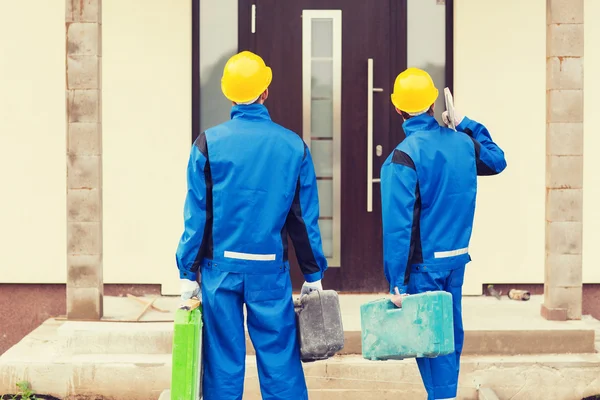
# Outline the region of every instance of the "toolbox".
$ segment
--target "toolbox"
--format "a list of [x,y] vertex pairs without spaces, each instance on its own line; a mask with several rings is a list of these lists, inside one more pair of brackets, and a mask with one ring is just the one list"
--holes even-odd
[[315,291],[302,297],[294,302],[298,329],[298,336],[301,354],[301,358],[303,362],[307,362],[328,359],[344,348],[344,334],[339,299],[337,292],[332,290],[324,290],[322,291]]
[[172,362],[171,400],[202,400],[202,305],[198,300],[192,299],[185,303],[175,312],[174,332],[173,339]]
[[452,295],[444,291],[433,291],[420,294],[410,295],[403,299],[401,308],[396,307],[389,299],[383,299],[363,304],[361,308],[362,354],[364,358],[372,360],[387,360],[423,357],[430,358],[454,353],[454,339]]

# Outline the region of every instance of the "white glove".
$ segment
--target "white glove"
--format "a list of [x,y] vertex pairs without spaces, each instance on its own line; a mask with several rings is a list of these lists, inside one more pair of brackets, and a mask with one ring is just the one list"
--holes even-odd
[[187,301],[193,297],[197,297],[201,302],[201,298],[200,287],[198,282],[186,279],[180,279],[181,291],[180,289],[181,297],[181,301]]
[[311,282],[305,282],[302,287],[301,292],[301,297],[302,297],[309,294],[314,291],[321,291],[323,290],[321,280],[317,280],[319,281]]
[[[455,127],[458,127],[465,117],[461,115],[455,110],[454,112],[455,122]],[[442,114],[442,119],[445,125],[448,126],[450,125],[450,119],[449,121],[448,111],[444,111]]]

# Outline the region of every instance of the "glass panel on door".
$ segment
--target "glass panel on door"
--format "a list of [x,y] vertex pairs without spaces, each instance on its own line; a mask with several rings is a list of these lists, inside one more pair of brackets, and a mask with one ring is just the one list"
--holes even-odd
[[[409,1],[407,5],[408,24],[407,29],[407,61],[409,66],[417,67],[425,70],[430,74],[440,92],[435,107],[435,115],[438,121],[442,121],[441,115],[445,108],[443,89],[447,84],[445,80],[446,64],[446,5],[431,1]],[[424,41],[429,45],[423,46]]]
[[319,222],[325,254],[331,267],[340,267],[341,197],[341,10],[303,10],[302,38],[303,48],[302,52],[303,94],[303,138],[311,150],[318,182],[320,206],[320,218]]

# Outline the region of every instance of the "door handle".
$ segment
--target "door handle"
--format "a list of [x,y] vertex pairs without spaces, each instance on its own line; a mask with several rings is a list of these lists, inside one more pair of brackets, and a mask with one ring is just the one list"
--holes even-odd
[[373,88],[373,59],[369,58],[368,61],[368,75],[367,80],[368,84],[367,97],[367,155],[367,212],[373,212],[373,184],[380,182],[380,179],[373,178],[373,92],[383,92],[383,88]]

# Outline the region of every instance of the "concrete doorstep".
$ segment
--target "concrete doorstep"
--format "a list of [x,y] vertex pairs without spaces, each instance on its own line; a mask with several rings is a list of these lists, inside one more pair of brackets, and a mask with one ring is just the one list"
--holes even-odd
[[[50,395],[65,400],[157,400],[165,389],[170,388],[173,323],[169,321],[132,323],[120,322],[76,322],[50,319],[0,357],[0,395],[14,393],[16,382],[29,381],[35,393]],[[540,320],[538,306],[530,304],[482,299],[465,301],[469,306],[469,316],[464,320],[468,331],[465,346],[467,350],[461,364],[459,399],[471,400],[482,399],[490,400],[491,388],[500,399],[529,400],[577,400],[600,393],[600,355],[594,351],[594,333],[600,331],[600,322],[590,318],[560,323]],[[360,318],[356,312],[347,312],[344,321],[347,343],[346,354],[324,361],[304,365],[311,400],[416,400],[427,398],[414,360],[375,362],[360,358]],[[261,399],[255,358],[250,347],[247,359],[244,400]],[[357,310],[366,297],[351,296],[344,299],[344,309]],[[124,299],[138,314],[140,305]],[[532,352],[546,353],[550,350],[560,354],[528,354]],[[478,312],[487,317],[475,318]]]
[[478,400],[499,400],[498,396],[495,393],[492,389],[488,388],[483,388],[478,391],[479,395]]
[[[49,320],[18,344],[0,357],[0,394],[13,392],[17,382],[28,380],[36,393],[51,395],[63,400],[141,400],[158,399],[163,391],[170,387],[171,369],[171,356],[170,352],[147,354],[139,352],[149,346],[146,342],[163,329],[160,324],[137,324],[64,322]],[[492,356],[466,356],[462,359],[459,399],[478,400],[480,388],[492,388],[500,399],[529,400],[577,400],[600,393],[600,354],[584,354]],[[425,392],[414,360],[373,362],[354,355],[336,357],[326,361],[306,364],[304,368],[311,400],[410,400],[425,399]],[[256,400],[261,399],[255,357],[249,356],[247,360],[244,400]],[[120,353],[106,353],[107,347]],[[113,341],[118,341],[120,346],[113,345]],[[122,346],[128,342],[129,350]]]
[[[494,391],[488,388],[484,388],[486,389],[480,389],[478,392],[478,400],[499,400],[498,396],[496,395]],[[161,394],[158,400],[171,400],[171,392],[170,390],[166,390],[161,393]]]
[[[105,399],[122,400],[146,400],[158,398],[163,389],[170,387],[170,368],[169,357],[154,358],[129,356],[111,360],[77,360],[70,366],[34,365],[24,366],[13,365],[10,371],[3,367],[1,388],[10,387],[24,378],[32,383],[36,393],[50,394],[62,399],[93,400]],[[577,400],[600,393],[600,383],[596,380],[600,373],[600,362],[596,361],[593,365],[582,366],[580,361],[567,359],[562,355],[561,365],[556,365],[556,361],[539,362],[533,359],[489,360],[464,359],[460,382],[459,399],[493,399],[478,393],[479,385],[494,387],[500,399],[531,400]],[[364,400],[375,399],[406,400],[425,399],[425,394],[414,362],[365,362],[352,356],[344,356],[340,358],[304,367],[311,400]],[[249,356],[244,400],[261,400],[254,358]]]
[[[499,400],[499,399],[491,389],[482,389],[480,390],[479,391],[479,395],[478,400]],[[166,390],[161,393],[159,400],[171,400],[171,392],[170,390]]]
[[[505,296],[501,302],[492,297],[463,297],[465,336],[464,355],[499,355],[586,353],[595,352],[595,338],[594,329],[600,330],[600,323],[590,318],[589,321],[573,321],[561,322],[544,320],[540,315],[540,309],[544,296],[533,296],[529,302],[512,301]],[[169,352],[172,341],[172,313],[166,314],[150,310],[144,317],[144,323],[138,324],[127,323],[128,328],[115,328],[107,326],[100,332],[86,332],[85,325],[72,322],[62,330],[74,330],[71,345],[85,350],[93,343],[95,347],[106,352],[127,352],[134,348],[136,352],[149,353],[160,353]],[[377,294],[375,295],[340,295],[340,303],[345,334],[345,346],[340,354],[349,355],[361,354],[361,338],[360,305],[386,296]],[[108,320],[117,322],[137,314],[143,306],[127,298],[107,297],[104,301]],[[156,300],[156,305],[168,310],[174,310],[178,304],[178,298],[163,297]],[[255,355],[252,343],[247,339],[247,355]],[[157,322],[149,324],[153,320]]]
[[[458,400],[497,400],[501,399],[528,400],[580,400],[585,397],[600,393],[600,364],[596,361],[594,367],[582,360],[577,361],[564,356],[544,356],[539,360],[529,357],[512,356],[507,359],[474,357],[466,357],[462,365]],[[305,365],[305,372],[311,400],[411,400],[426,399],[426,394],[424,390],[414,361],[373,362],[350,356],[342,356],[328,361]],[[253,358],[249,358],[247,366],[244,400],[261,400],[259,385]],[[167,389],[160,395],[160,400],[170,400],[170,393]]]

